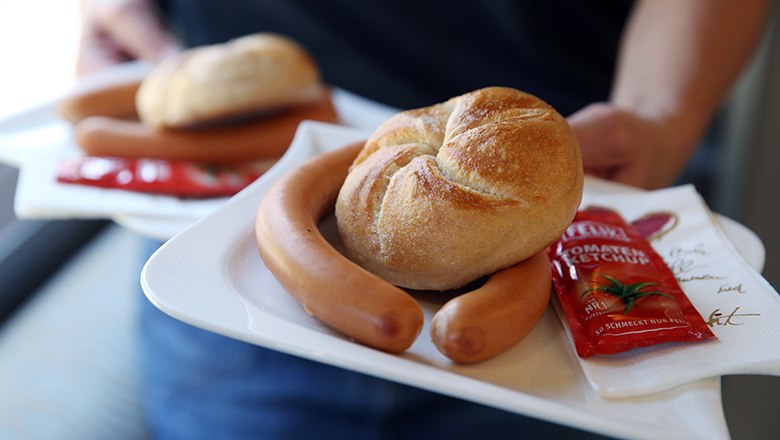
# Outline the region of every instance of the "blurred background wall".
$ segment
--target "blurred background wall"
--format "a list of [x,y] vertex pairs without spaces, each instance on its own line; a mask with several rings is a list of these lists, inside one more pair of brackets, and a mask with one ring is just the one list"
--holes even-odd
[[[780,111],[780,33],[778,29],[778,9],[776,4],[770,20],[770,27],[755,58],[735,88],[723,112],[720,130],[720,156],[713,170],[717,178],[711,203],[713,209],[739,221],[754,231],[763,241],[766,251],[766,263],[762,274],[776,289],[780,288],[780,204]],[[775,413],[780,406],[780,377],[745,376],[727,376],[722,379],[724,410],[734,439],[767,439],[780,437],[780,424]]]
[[4,60],[0,69],[0,117],[7,115],[19,109],[50,98],[56,93],[60,92],[72,83],[75,77],[74,66],[76,53],[78,30],[78,0],[0,0],[0,60]]
[[778,29],[778,8],[776,7],[771,18],[771,25],[754,60],[735,89],[724,112],[721,160],[714,171],[719,178],[712,204],[714,209],[741,222],[758,234],[765,244],[767,254],[764,275],[776,289],[780,286],[780,212],[780,121],[780,33]]

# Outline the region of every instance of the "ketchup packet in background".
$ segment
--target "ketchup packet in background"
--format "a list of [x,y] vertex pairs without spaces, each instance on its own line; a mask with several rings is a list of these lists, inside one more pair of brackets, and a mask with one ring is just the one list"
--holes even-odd
[[567,320],[578,355],[583,358],[599,355],[620,353],[636,348],[670,342],[691,342],[716,338],[680,287],[672,272],[646,239],[616,212],[602,207],[578,211],[572,223],[560,239],[548,251],[551,262],[553,281],[559,301]]
[[235,194],[258,178],[270,167],[271,163],[260,163],[252,165],[226,166],[216,166],[199,164],[183,161],[174,161],[158,159],[136,159],[89,156],[61,161],[57,176],[57,182],[80,184],[104,188],[113,188],[146,193],[168,195],[189,198],[204,198],[230,196]]

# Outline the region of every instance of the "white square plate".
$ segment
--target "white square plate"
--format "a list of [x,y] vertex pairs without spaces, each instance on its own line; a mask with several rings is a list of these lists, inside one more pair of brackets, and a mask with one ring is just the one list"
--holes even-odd
[[[439,353],[430,341],[427,324],[440,305],[433,296],[418,297],[426,315],[426,327],[411,348],[402,355],[391,355],[354,343],[307,315],[277,282],[259,257],[253,232],[256,209],[269,186],[284,173],[312,156],[363,139],[364,133],[352,129],[314,122],[304,122],[285,156],[274,168],[221,207],[167,242],[149,259],[141,275],[142,287],[149,300],[172,317],[216,333],[298,356],[557,423],[612,436],[634,438],[715,438],[729,438],[721,403],[719,377],[703,380],[665,392],[639,398],[608,400],[599,397],[584,378],[560,321],[551,307],[529,336],[508,352],[480,364],[466,366],[456,365]],[[763,247],[749,231],[732,224],[728,229],[741,236],[740,241],[757,245],[750,260],[762,265]],[[626,188],[588,179],[585,186],[588,191],[626,191]],[[321,224],[324,235],[332,241],[337,239],[334,221],[330,217]]]

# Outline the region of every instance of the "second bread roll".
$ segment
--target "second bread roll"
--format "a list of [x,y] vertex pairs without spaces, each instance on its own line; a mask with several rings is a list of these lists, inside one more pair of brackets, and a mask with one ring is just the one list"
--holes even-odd
[[396,285],[412,289],[435,290],[453,289],[530,257],[556,240],[570,223],[580,203],[583,187],[583,172],[578,142],[567,122],[556,110],[535,96],[510,88],[490,87],[459,96],[434,106],[399,113],[384,123],[373,133],[354,162],[337,200],[336,215],[340,234],[351,256],[364,267]]
[[321,99],[322,87],[319,71],[314,61],[301,45],[287,37],[269,33],[261,33],[245,36],[225,43],[198,47],[163,61],[152,70],[144,80],[136,96],[136,105],[141,121],[154,127],[187,128],[238,118],[245,118],[250,116]]

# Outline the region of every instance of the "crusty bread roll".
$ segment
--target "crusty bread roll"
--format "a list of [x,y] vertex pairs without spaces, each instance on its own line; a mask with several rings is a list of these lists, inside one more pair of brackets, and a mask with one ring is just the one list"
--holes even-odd
[[155,127],[186,128],[271,111],[322,98],[322,86],[318,68],[314,61],[299,44],[288,38],[276,34],[262,33],[242,37],[225,43],[195,48],[160,63],[145,78],[136,96],[136,107],[142,121]]
[[372,134],[355,160],[337,198],[336,216],[340,234],[351,257],[364,267],[394,284],[410,289],[437,290],[453,289],[530,257],[555,241],[570,223],[580,203],[583,187],[583,171],[577,139],[564,118],[553,108],[535,96],[511,88],[491,87],[465,94],[433,106],[399,113],[385,122]]

